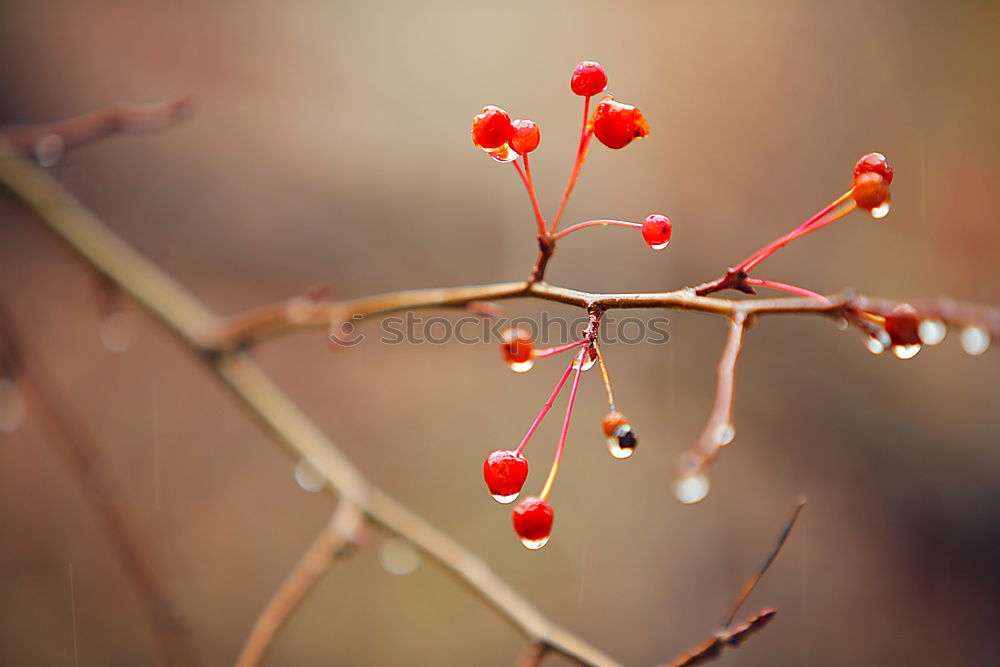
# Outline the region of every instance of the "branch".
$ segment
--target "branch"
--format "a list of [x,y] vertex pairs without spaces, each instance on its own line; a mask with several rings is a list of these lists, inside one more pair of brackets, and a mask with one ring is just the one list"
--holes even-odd
[[357,541],[357,534],[360,528],[361,516],[357,507],[348,502],[341,502],[308,549],[294,567],[259,616],[236,662],[236,667],[253,667],[258,664],[265,654],[279,631],[294,611],[330,568],[335,560],[349,553]]
[[7,309],[0,305],[0,356],[17,355],[9,361],[16,363],[20,382],[39,414],[35,422],[46,434],[44,441],[56,450],[80,486],[86,501],[101,525],[124,574],[142,603],[152,632],[166,665],[193,666],[203,664],[187,621],[172,598],[160,574],[161,570],[135,522],[125,509],[107,501],[108,490],[117,486],[111,477],[105,476],[96,490],[92,477],[94,469],[101,457],[101,448],[90,431],[70,407],[72,403],[51,378],[42,360],[44,356],[33,349],[30,336],[20,335]]
[[96,112],[49,124],[0,126],[0,136],[5,137],[18,152],[35,155],[43,164],[50,165],[55,163],[64,152],[96,141],[112,134],[140,133],[153,132],[164,129],[181,121],[189,116],[192,108],[192,95],[184,96],[156,103],[138,105],[118,104]]

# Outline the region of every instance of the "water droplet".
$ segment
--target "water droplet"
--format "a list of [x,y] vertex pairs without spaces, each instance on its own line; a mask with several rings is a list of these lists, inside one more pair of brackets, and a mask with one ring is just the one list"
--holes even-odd
[[668,241],[658,244],[648,244],[651,249],[656,251],[665,249],[669,245],[670,241]]
[[991,343],[991,339],[989,333],[983,328],[976,326],[969,326],[962,331],[960,339],[961,345],[965,352],[971,355],[976,356],[982,354],[987,351]]
[[871,209],[871,214],[872,218],[877,219],[882,219],[889,213],[891,204],[888,198],[884,203],[878,206]]
[[898,358],[904,360],[913,358],[921,349],[921,344],[914,344],[912,345],[898,345],[892,346],[893,354]]
[[520,492],[515,492],[515,493],[508,495],[492,494],[492,497],[498,502],[502,504],[508,504],[514,501],[518,496]]
[[110,352],[120,353],[128,350],[133,345],[135,332],[134,319],[127,311],[117,311],[105,318],[100,325],[99,336],[102,343]]
[[866,336],[865,344],[869,352],[876,355],[882,354],[885,350],[885,345],[877,338],[873,336]]
[[719,428],[718,437],[718,442],[720,446],[724,446],[730,444],[733,440],[735,436],[735,429],[731,424],[727,424]]
[[512,162],[520,156],[510,148],[508,144],[505,144],[497,148],[491,149],[482,148],[482,150],[495,160],[502,163],[507,163]]
[[44,168],[49,168],[54,166],[63,158],[65,144],[61,136],[57,134],[49,134],[40,138],[36,143],[34,149],[35,158],[38,164]]
[[[595,365],[597,358],[597,354],[593,347],[591,347],[586,354],[584,354],[581,372],[585,372]],[[575,369],[580,366],[580,356],[578,355],[574,359],[573,368]]]
[[408,575],[415,571],[421,562],[421,554],[410,541],[402,538],[395,537],[385,540],[378,550],[378,559],[381,565],[388,573],[399,576]]
[[607,442],[610,453],[617,459],[624,459],[630,457],[634,452],[637,445],[637,439],[630,425],[626,424],[618,426],[613,435],[607,438]]
[[945,323],[940,320],[934,319],[927,319],[921,321],[918,327],[918,334],[923,344],[932,346],[939,344],[945,338],[947,331]]
[[848,319],[844,318],[838,318],[835,323],[836,328],[841,331],[843,331],[847,329],[849,325]]
[[541,548],[545,546],[549,540],[549,536],[534,540],[529,539],[525,538],[520,538],[522,545],[527,548],[532,550],[536,550]]
[[0,432],[13,432],[18,429],[23,422],[26,414],[25,404],[20,389],[14,381],[8,378],[0,378]]
[[325,488],[328,482],[327,478],[317,466],[307,459],[303,459],[295,466],[293,474],[296,482],[303,490],[313,493],[321,491]]
[[532,369],[534,364],[534,360],[528,360],[523,362],[518,362],[508,363],[509,368],[513,371],[519,373],[523,373],[528,371]]
[[675,482],[674,489],[675,495],[680,502],[687,504],[691,504],[696,503],[702,500],[707,496],[709,489],[709,482],[707,478],[704,474],[699,473],[693,475],[681,477]]

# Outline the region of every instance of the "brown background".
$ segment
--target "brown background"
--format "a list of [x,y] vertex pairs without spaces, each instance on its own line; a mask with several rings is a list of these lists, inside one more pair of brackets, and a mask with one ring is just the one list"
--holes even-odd
[[[565,241],[548,277],[555,283],[606,291],[666,289],[707,279],[844,191],[858,155],[882,150],[897,169],[892,214],[881,224],[856,215],[773,257],[759,274],[828,292],[850,285],[887,298],[950,296],[995,304],[1000,144],[1000,7],[994,2],[515,2],[482,4],[363,2],[100,2],[7,0],[0,11],[0,122],[33,122],[71,116],[118,100],[151,101],[191,90],[199,105],[194,119],[162,135],[114,139],[75,153],[51,171],[88,207],[212,306],[227,314],[293,294],[326,279],[345,297],[405,287],[520,279],[534,258],[530,209],[511,168],[494,164],[469,145],[468,120],[486,103],[539,121],[543,140],[534,163],[542,205],[552,210],[571,161],[581,103],[568,90],[568,71],[582,58],[596,58],[609,67],[612,93],[643,108],[652,136],[618,153],[595,145],[567,219],[668,214],[676,225],[670,250],[652,254],[627,230],[597,230]],[[723,326],[704,316],[669,312],[671,341],[667,346],[617,346],[606,349],[622,405],[641,435],[640,453],[622,464],[610,459],[596,431],[603,400],[597,376],[586,375],[554,499],[559,518],[551,545],[529,554],[513,539],[507,514],[484,494],[479,469],[486,452],[517,443],[560,372],[555,363],[518,377],[503,368],[492,345],[364,345],[341,354],[328,353],[321,333],[295,335],[260,348],[259,359],[373,479],[477,552],[544,611],[628,664],[650,664],[683,651],[711,632],[743,578],[758,564],[798,493],[811,498],[803,522],[749,607],[775,605],[782,611],[772,627],[720,665],[997,665],[1000,519],[997,353],[971,359],[952,336],[908,362],[869,355],[858,336],[813,318],[768,319],[750,333],[737,383],[737,439],[713,470],[713,494],[693,508],[672,500],[668,469],[707,416]],[[136,513],[210,664],[231,663],[257,612],[329,513],[329,499],[299,490],[286,460],[184,351],[139,313],[135,346],[119,355],[102,348],[92,282],[81,267],[8,203],[0,203],[0,290],[106,452],[105,465],[124,479],[114,499]],[[72,563],[80,665],[156,664],[155,646],[139,607],[75,482],[30,418],[20,431],[0,437],[0,664],[73,665],[69,570]],[[523,640],[440,572],[426,565],[404,578],[384,573],[372,545],[332,573],[278,639],[268,665],[509,665]],[[535,465],[528,487],[540,486],[559,423],[551,419],[528,451]],[[511,314],[576,313],[526,302],[510,305]]]

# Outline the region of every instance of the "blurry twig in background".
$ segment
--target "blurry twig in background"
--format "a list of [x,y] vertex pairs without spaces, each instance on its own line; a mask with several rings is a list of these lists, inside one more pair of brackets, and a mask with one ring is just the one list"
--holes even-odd
[[71,408],[72,401],[64,395],[48,373],[42,360],[44,356],[33,349],[29,337],[20,334],[4,304],[0,303],[0,356],[17,355],[11,362],[16,365],[19,384],[24,387],[30,406],[38,411],[39,418],[33,421],[46,433],[45,442],[57,451],[80,486],[82,495],[101,524],[122,570],[140,599],[165,664],[183,666],[195,666],[203,664],[188,623],[171,597],[153,553],[144,540],[135,520],[112,497],[116,484],[110,470],[101,467],[102,452],[95,438]]

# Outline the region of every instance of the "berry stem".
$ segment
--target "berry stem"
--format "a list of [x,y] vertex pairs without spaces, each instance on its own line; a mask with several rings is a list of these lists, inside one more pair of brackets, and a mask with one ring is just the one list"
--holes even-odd
[[590,100],[591,96],[586,96],[584,100],[584,109],[581,136],[574,165],[558,208],[549,230],[551,234],[555,233],[566,205],[575,185],[586,156],[593,130],[588,125]]
[[537,350],[534,351],[532,356],[535,358],[542,358],[555,355],[571,349],[585,343],[590,339],[584,338],[580,340],[559,346]]
[[558,469],[564,447],[576,394],[582,371],[585,356],[588,352],[588,348],[584,348],[577,359],[578,362],[574,379],[570,392],[565,416],[559,441],[550,471],[544,486],[539,496],[542,500],[546,500],[552,488]]
[[640,223],[636,223],[618,220],[590,220],[573,225],[553,235],[553,239],[559,239],[575,231],[585,228],[595,226],[620,226],[640,229],[644,226]]
[[546,224],[538,203],[531,175],[527,154],[522,156],[524,163],[523,171],[516,159],[512,163],[525,186],[530,199],[538,228],[539,235],[545,236],[546,230]]
[[530,427],[519,446],[515,451],[519,454],[522,452],[529,440],[547,413],[551,408],[555,400],[565,383],[569,375],[573,368],[573,364],[571,363],[561,377],[549,398],[543,406],[539,414]]
[[824,304],[830,305],[829,300],[819,294],[804,288],[784,283],[761,279],[747,277],[743,281],[749,285],[766,287],[814,299]]
[[616,410],[610,379],[602,354],[599,347],[595,342],[594,347],[597,357],[598,363],[600,367],[609,404],[609,408],[610,412],[615,412]]

